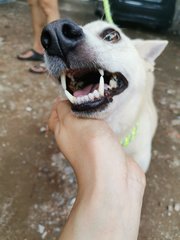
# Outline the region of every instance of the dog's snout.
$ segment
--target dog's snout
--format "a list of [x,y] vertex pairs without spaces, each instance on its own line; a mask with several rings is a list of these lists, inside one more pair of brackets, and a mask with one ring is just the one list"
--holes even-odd
[[49,24],[43,29],[41,37],[41,41],[43,46],[49,55],[62,57],[66,55],[70,51],[72,51],[84,37],[84,34],[82,28],[72,21],[70,20],[58,20]]
[[43,46],[46,50],[50,48],[51,47],[52,39],[52,35],[50,31],[47,30],[49,29],[44,28],[44,29],[41,36],[41,42]]

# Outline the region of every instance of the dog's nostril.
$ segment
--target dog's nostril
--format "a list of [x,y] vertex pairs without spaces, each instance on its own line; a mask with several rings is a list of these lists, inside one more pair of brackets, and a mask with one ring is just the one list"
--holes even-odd
[[66,25],[65,23],[62,27],[62,33],[66,38],[71,39],[77,39],[81,37],[82,35],[82,31],[80,27],[72,25],[68,23]]
[[41,42],[45,50],[49,49],[51,45],[52,40],[51,37],[50,33],[47,31],[43,31],[42,34],[41,38]]
[[42,45],[46,51],[47,54],[52,56],[56,56],[63,57],[70,51],[71,51],[76,48],[79,43],[80,43],[82,39],[83,41],[84,35],[82,28],[80,27],[75,23],[69,20],[58,20],[48,24],[43,30],[41,36],[41,41]]

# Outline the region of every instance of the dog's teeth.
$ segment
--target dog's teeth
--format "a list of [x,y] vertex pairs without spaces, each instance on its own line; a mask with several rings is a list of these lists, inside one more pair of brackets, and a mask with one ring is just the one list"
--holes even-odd
[[94,94],[93,93],[89,93],[88,96],[88,97],[92,102],[94,99]]
[[74,76],[72,74],[68,73],[67,76],[69,78],[73,81],[74,81]]
[[78,102],[79,104],[84,103],[88,101],[89,101],[89,99],[87,95],[85,96],[78,97]]
[[100,96],[100,94],[96,89],[93,93],[94,97],[99,98]]
[[85,96],[82,96],[81,98],[81,102],[84,103],[85,101]]
[[113,88],[117,88],[117,82],[115,80],[111,79],[110,82],[110,87]]
[[81,97],[77,97],[76,99],[76,103],[79,104],[81,104]]
[[104,79],[102,75],[100,78],[99,87],[99,89],[98,89],[101,96],[104,96]]
[[72,95],[66,90],[65,91],[66,97],[68,98],[70,102],[74,104],[76,102],[76,98]]
[[104,76],[104,70],[100,69],[98,69],[99,72],[101,76]]
[[85,102],[88,102],[89,100],[89,98],[87,94],[84,98]]
[[83,98],[82,97],[78,97],[78,103],[81,104],[83,103]]
[[76,98],[73,96],[68,92],[68,96],[67,96],[69,100],[69,94],[74,98],[73,103],[76,104],[80,105],[81,104],[85,103],[89,101],[93,101],[96,97],[98,100],[101,96],[98,90],[94,90],[94,92],[92,93],[87,94],[89,95],[81,96]]
[[62,73],[61,76],[61,83],[64,90],[66,90],[66,77],[65,73]]

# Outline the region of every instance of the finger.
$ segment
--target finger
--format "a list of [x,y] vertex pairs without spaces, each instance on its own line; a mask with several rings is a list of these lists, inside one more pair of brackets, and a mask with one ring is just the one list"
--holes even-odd
[[59,120],[58,119],[57,112],[55,108],[54,108],[51,113],[48,121],[48,128],[52,131],[54,132],[57,124]]
[[57,106],[60,101],[60,99],[58,96],[54,101],[54,103],[53,103],[50,115],[48,119],[48,129],[52,131],[54,131],[56,124],[58,120],[57,113]]
[[71,112],[71,108],[70,103],[66,100],[62,100],[64,101],[60,101],[57,106],[57,111],[58,119],[61,121],[59,122],[63,121],[64,121],[64,120],[69,113]]
[[51,112],[57,109],[57,107],[60,101],[62,101],[60,97],[58,96],[54,101],[54,102],[52,106]]

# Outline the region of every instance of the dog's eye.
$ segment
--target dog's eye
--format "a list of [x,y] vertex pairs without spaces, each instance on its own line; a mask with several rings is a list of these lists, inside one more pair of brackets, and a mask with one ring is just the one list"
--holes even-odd
[[107,29],[101,34],[101,38],[106,41],[113,43],[117,43],[121,38],[119,32],[118,32],[113,29]]

